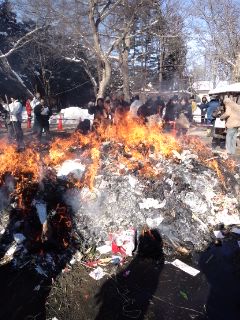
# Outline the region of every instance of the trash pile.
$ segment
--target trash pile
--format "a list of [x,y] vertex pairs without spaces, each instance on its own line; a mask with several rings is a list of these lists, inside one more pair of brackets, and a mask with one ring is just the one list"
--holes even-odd
[[69,190],[65,196],[65,201],[75,212],[76,226],[83,237],[85,246],[99,246],[111,243],[113,248],[117,247],[121,254],[130,256],[134,248],[134,236],[131,230],[135,230],[137,236],[144,224],[151,228],[158,228],[165,242],[165,253],[170,254],[177,250],[203,250],[212,239],[214,227],[220,223],[227,225],[240,224],[240,217],[238,209],[238,198],[232,183],[237,184],[238,175],[231,176],[231,187],[224,187],[217,174],[211,169],[199,163],[197,156],[186,149],[177,156],[182,156],[181,162],[176,156],[169,159],[160,158],[153,167],[157,174],[147,178],[115,162],[109,162],[108,157],[101,163],[101,169],[95,179],[95,184],[92,190],[85,187],[78,191]]
[[[18,268],[28,263],[39,273],[48,276],[67,262],[88,260],[88,255],[98,250],[98,258],[106,253],[111,262],[121,263],[121,259],[136,252],[140,233],[143,228],[158,229],[163,239],[163,249],[165,254],[186,253],[196,250],[203,250],[214,238],[213,232],[217,224],[232,225],[240,224],[238,189],[239,176],[235,165],[229,160],[214,155],[198,140],[189,137],[179,142],[172,137],[161,133],[159,127],[148,127],[138,124],[123,123],[123,127],[111,127],[85,137],[77,133],[67,140],[58,139],[51,144],[48,151],[43,153],[34,147],[19,155],[14,150],[7,148],[0,150],[0,178],[2,199],[0,220],[1,246],[1,264],[10,261]],[[100,268],[94,276],[99,277]]]

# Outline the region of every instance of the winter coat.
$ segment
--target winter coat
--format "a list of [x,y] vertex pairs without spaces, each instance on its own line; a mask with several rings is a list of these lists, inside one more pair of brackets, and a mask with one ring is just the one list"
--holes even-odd
[[182,114],[184,114],[186,118],[187,118],[189,122],[192,122],[193,118],[192,112],[192,108],[191,105],[187,105],[181,106],[183,105],[178,105],[178,107],[176,109],[176,118],[180,118],[178,117]]
[[19,121],[20,123],[22,120],[22,114],[23,108],[21,103],[17,100],[15,100],[15,101],[9,104],[10,118],[9,120],[15,122]]
[[49,119],[52,114],[51,110],[46,106],[42,106],[41,104],[37,104],[34,109],[34,113],[36,117],[37,122],[41,125],[43,126],[48,125],[48,123]]
[[168,102],[166,106],[165,114],[164,116],[164,120],[167,122],[171,121],[175,121],[176,117],[176,113],[178,108],[179,108],[179,105],[177,104],[173,104],[172,102]]
[[30,104],[33,111],[38,104],[39,106],[40,100],[38,98],[34,97],[32,101],[31,100]]
[[176,110],[176,127],[180,129],[180,128],[185,129],[189,129],[190,125],[190,121],[191,123],[193,118],[192,113],[192,109],[191,105],[183,105],[185,106],[179,105],[177,109]]
[[141,107],[143,103],[139,100],[134,100],[130,106],[130,112],[132,116],[132,117],[136,117],[137,116],[137,112],[140,107]]
[[226,110],[220,118],[222,120],[226,120],[226,127],[229,128],[236,128],[240,127],[240,105],[239,105],[228,98],[227,97],[224,101],[225,106]]
[[140,107],[139,108],[137,112],[137,115],[144,118],[151,116],[158,113],[157,107],[156,109],[153,104],[146,102],[148,103],[144,104]]
[[32,108],[31,105],[31,101],[28,99],[26,102],[26,111],[29,118],[31,115]]
[[220,104],[218,100],[216,99],[212,99],[209,103],[208,101],[206,108],[207,106],[207,119],[210,123],[211,122],[215,119],[214,118],[212,115],[214,111],[218,108]]
[[94,119],[101,119],[104,114],[104,109],[102,105],[102,107],[97,105],[93,105],[95,106],[91,106],[88,110],[89,114],[94,115]]

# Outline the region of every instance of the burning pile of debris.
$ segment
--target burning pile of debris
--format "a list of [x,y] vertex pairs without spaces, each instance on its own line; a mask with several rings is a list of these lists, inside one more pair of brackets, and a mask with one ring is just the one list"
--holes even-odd
[[99,128],[97,133],[93,132],[86,136],[76,133],[66,140],[57,139],[50,145],[49,150],[42,151],[33,146],[22,153],[17,153],[13,147],[2,144],[0,152],[1,213],[0,230],[2,235],[1,248],[2,262],[12,258],[15,266],[21,266],[25,263],[33,263],[39,273],[51,273],[56,264],[62,266],[77,249],[85,253],[88,248],[105,245],[124,255],[131,255],[136,245],[138,231],[143,227],[157,228],[163,237],[165,254],[170,254],[178,250],[185,252],[193,250],[202,250],[211,241],[212,233],[216,225],[222,223],[226,225],[240,224],[240,218],[238,208],[238,178],[237,168],[232,161],[213,155],[211,151],[196,138],[190,137],[178,140],[171,136],[163,134],[159,126],[146,126],[126,119],[117,125]]

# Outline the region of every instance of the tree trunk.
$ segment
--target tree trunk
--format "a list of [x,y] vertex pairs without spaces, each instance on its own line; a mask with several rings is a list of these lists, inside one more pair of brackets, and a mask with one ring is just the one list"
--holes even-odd
[[91,27],[93,35],[94,49],[96,55],[98,67],[97,66],[98,72],[98,78],[99,86],[97,96],[97,98],[102,97],[104,97],[105,92],[111,78],[111,65],[101,46],[99,33],[97,20],[96,22],[94,16],[96,5],[95,1],[91,0],[89,3],[89,20]]
[[128,61],[130,42],[130,38],[128,37],[124,39],[122,45],[123,45],[123,49],[120,48],[119,51],[120,68],[123,80],[123,91],[125,98],[125,100],[129,102],[130,100],[130,93],[129,74],[129,66]]
[[103,98],[105,94],[106,90],[111,78],[111,65],[107,58],[105,56],[101,72],[101,77],[99,81],[99,86],[97,96],[97,98]]
[[234,70],[234,79],[236,82],[240,82],[240,53],[238,53],[237,56],[235,65]]

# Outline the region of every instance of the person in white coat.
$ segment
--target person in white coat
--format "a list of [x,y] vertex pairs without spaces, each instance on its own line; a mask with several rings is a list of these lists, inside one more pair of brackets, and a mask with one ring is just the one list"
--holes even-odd
[[136,95],[134,98],[134,100],[130,106],[130,114],[132,118],[137,118],[137,112],[139,108],[140,107],[144,104],[140,101],[139,95]]
[[30,104],[34,115],[34,121],[32,131],[35,135],[36,134],[39,132],[39,124],[36,118],[35,113],[34,111],[36,106],[40,104],[40,93],[36,93],[36,94],[32,100]]
[[8,133],[8,137],[10,142],[11,142],[15,139],[16,139],[18,147],[19,148],[23,148],[23,132],[21,126],[22,118],[22,114],[23,108],[21,103],[14,97],[11,98],[11,102],[9,105],[9,114]]

